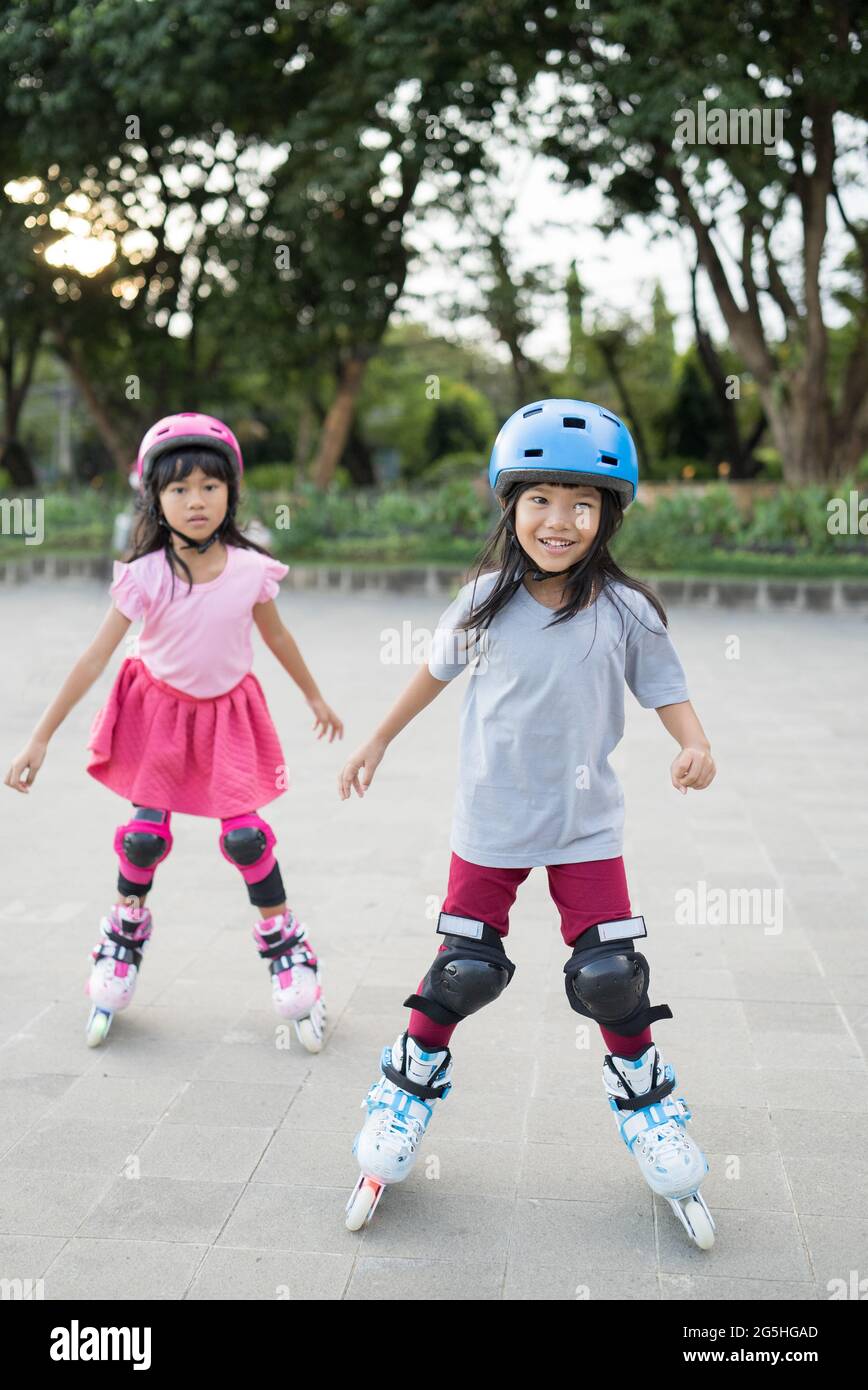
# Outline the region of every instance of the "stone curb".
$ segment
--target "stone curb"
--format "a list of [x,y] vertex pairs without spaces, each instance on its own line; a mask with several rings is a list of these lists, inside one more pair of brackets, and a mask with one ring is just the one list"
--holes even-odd
[[[750,608],[760,610],[868,613],[868,581],[848,580],[816,581],[809,580],[704,578],[662,579],[655,582],[652,576],[651,585],[665,603],[685,603],[705,607]],[[289,589],[333,590],[344,593],[366,590],[377,592],[415,592],[441,596],[450,594],[465,579],[465,571],[459,567],[439,566],[362,569],[353,566],[293,565],[283,583]],[[85,576],[107,581],[112,577],[112,557],[100,556],[66,558],[55,554],[24,560],[0,560],[0,584],[18,584],[35,577],[58,578]]]

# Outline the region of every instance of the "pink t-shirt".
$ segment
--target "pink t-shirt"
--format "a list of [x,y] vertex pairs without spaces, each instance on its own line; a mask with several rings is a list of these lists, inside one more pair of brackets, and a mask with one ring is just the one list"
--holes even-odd
[[227,544],[227,560],[223,572],[213,580],[190,587],[186,576],[175,574],[175,590],[172,598],[172,573],[164,551],[155,551],[129,563],[115,562],[110,593],[118,610],[130,620],[145,619],[131,654],[139,656],[152,675],[179,690],[201,698],[215,697],[231,689],[251,670],[253,659],[251,636],[254,605],[268,601],[277,594],[280,580],[288,573],[288,566],[256,551]]

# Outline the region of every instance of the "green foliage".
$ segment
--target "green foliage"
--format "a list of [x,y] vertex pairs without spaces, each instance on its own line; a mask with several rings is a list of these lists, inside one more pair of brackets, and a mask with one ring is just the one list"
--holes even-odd
[[427,432],[426,447],[429,460],[434,461],[445,455],[473,449],[484,450],[496,433],[496,421],[490,404],[481,393],[462,383],[448,382],[441,386],[441,397],[435,401],[433,415]]
[[[851,477],[834,489],[815,484],[801,489],[782,487],[769,497],[755,497],[748,515],[743,516],[728,485],[721,482],[704,489],[687,484],[650,506],[636,501],[629,509],[611,550],[631,574],[667,573],[868,576],[868,538],[860,535],[831,535],[827,529],[829,496],[849,497],[850,488],[860,489],[859,480]],[[334,486],[322,493],[307,482],[275,492],[256,491],[249,494],[258,516],[272,531],[274,553],[284,560],[376,564],[450,562],[468,566],[479,553],[499,514],[491,496],[466,479],[456,478],[437,486],[358,489]],[[22,536],[0,535],[0,556],[21,558],[41,551],[108,553],[117,500],[85,488],[75,493],[53,493],[45,498],[43,546],[25,546]],[[290,527],[278,529],[279,508],[289,505]]]
[[289,491],[293,488],[296,476],[296,469],[294,465],[275,462],[260,464],[244,471],[244,485],[254,493]]
[[439,458],[425,470],[425,483],[431,485],[459,481],[471,481],[487,473],[488,451],[466,450],[445,455]]

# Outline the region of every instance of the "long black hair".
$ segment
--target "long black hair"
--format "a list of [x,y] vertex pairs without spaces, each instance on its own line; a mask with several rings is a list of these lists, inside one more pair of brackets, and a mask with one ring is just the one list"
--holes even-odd
[[162,454],[150,468],[144,490],[138,494],[136,507],[137,517],[127,563],[158,550],[164,551],[172,573],[172,593],[174,597],[174,575],[184,573],[192,590],[193,578],[188,565],[174,549],[171,532],[162,515],[160,495],[171,483],[184,480],[197,466],[209,477],[225,482],[228,488],[227,512],[216,533],[223,543],[269,555],[270,551],[241,534],[236,521],[236,513],[239,502],[239,478],[237,468],[220,453],[205,446],[183,446]]
[[[544,577],[520,545],[515,530],[514,515],[519,498],[526,491],[542,483],[563,483],[557,474],[541,475],[538,479],[516,481],[505,492],[503,514],[474,564],[471,611],[457,629],[487,629],[496,614],[513,598],[528,571],[540,580]],[[598,530],[587,552],[568,574],[564,583],[565,600],[546,627],[566,621],[590,604],[593,597],[605,596],[618,607],[623,631],[623,616],[622,603],[612,586],[614,580],[641,593],[649,600],[666,628],[668,621],[662,603],[648,586],[625,573],[609,553],[608,544],[623,524],[624,510],[621,494],[610,488],[599,488],[601,512]],[[497,577],[488,594],[478,605],[475,600],[476,584],[483,574],[497,570]],[[643,626],[648,626],[634,613]]]

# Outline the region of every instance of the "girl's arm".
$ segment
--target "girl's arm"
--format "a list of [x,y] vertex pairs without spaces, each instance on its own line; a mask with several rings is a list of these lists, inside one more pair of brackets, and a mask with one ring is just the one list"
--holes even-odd
[[[130,626],[130,620],[112,606],[93,640],[71,670],[55,698],[42,715],[24,749],[13,761],[4,780],[6,785],[19,792],[27,793],[31,789],[37,772],[44,760],[48,742],[71,710],[89,690],[99,677]],[[29,769],[29,776],[24,775]]]
[[671,769],[672,785],[684,795],[688,787],[700,790],[708,786],[716,774],[716,767],[710,751],[710,746],[700,722],[690,702],[685,701],[659,707],[657,712],[664,726],[676,741],[680,743],[682,750],[673,762]]
[[373,735],[347,762],[338,779],[339,796],[347,800],[353,787],[361,798],[369,785],[388,745],[407,724],[430,703],[450,682],[436,679],[425,665],[417,672]]
[[274,599],[253,606],[253,617],[265,643],[299,688],[316,716],[313,729],[319,730],[317,737],[321,739],[327,731],[331,743],[336,735],[342,739],[344,730],[342,722],[324,700],[312,675],[305,663],[296,642],[281,620]]

